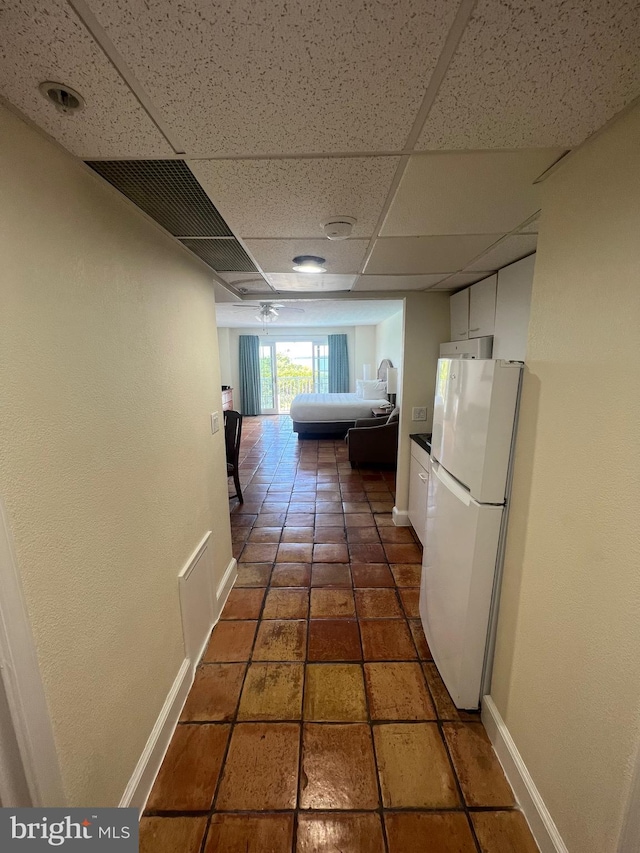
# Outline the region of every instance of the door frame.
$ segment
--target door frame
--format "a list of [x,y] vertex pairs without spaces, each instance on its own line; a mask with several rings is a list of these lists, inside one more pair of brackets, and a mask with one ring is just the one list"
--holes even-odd
[[[276,352],[276,341],[272,340],[264,340],[260,336],[259,343],[259,358],[262,359],[262,348],[269,348],[271,353],[271,372],[272,394],[272,399],[274,403],[274,408],[261,410],[263,414],[278,414],[279,404],[278,396],[277,379]],[[262,394],[262,374],[260,370],[261,396]]]
[[[34,641],[23,592],[5,506],[0,495],[0,674],[2,682],[0,688],[5,695],[10,718],[6,723],[12,723],[18,753],[3,753],[0,758],[6,765],[1,768],[5,775],[4,796],[11,796],[11,789],[16,790],[26,780],[30,801],[18,805],[38,807],[51,806],[65,807],[66,801],[52,727]],[[3,800],[3,805],[18,806]]]

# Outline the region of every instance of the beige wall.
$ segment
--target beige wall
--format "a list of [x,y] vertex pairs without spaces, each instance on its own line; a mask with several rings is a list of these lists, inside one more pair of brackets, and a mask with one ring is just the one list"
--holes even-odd
[[371,366],[371,378],[375,377],[375,371],[377,366],[376,355],[376,327],[372,325],[354,327],[354,365],[355,379],[363,379],[363,365],[368,364]]
[[[400,377],[401,390],[399,395],[401,403],[400,438],[397,476],[396,507],[399,512],[406,512],[408,508],[410,452],[410,433],[431,432],[437,363],[440,343],[450,340],[449,293],[416,293],[407,295],[404,307],[403,333],[404,347]],[[412,421],[412,407],[427,406],[427,421]]]
[[575,155],[543,185],[543,215],[534,278],[532,307],[492,695],[571,853],[612,853],[616,848],[640,727],[640,553],[638,531],[638,427],[640,423],[640,238],[640,110],[636,109]]
[[63,778],[70,804],[117,805],[184,657],[176,575],[202,537],[211,528],[216,574],[220,579],[231,558],[223,434],[210,435],[209,413],[221,406],[213,292],[207,271],[84,167],[10,114],[2,110],[0,190],[0,388],[0,483],[7,507],[59,753]]
[[375,342],[376,348],[374,361],[376,366],[385,358],[390,359],[394,367],[398,368],[402,368],[403,348],[403,310],[399,310],[398,312],[375,326]]

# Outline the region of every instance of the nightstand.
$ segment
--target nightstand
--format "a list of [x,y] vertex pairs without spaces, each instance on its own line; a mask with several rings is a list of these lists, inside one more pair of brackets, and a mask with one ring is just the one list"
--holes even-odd
[[383,408],[377,407],[372,409],[372,417],[388,417],[391,413],[393,411],[393,407]]

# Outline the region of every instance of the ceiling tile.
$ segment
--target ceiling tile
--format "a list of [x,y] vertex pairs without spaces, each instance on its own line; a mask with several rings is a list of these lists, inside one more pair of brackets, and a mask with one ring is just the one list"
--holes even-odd
[[486,271],[472,273],[462,273],[456,274],[445,279],[430,289],[435,290],[453,290],[473,284],[494,273]]
[[271,293],[272,289],[264,278],[258,273],[236,272],[220,272],[219,274],[222,279],[242,293],[261,293],[266,292]]
[[446,274],[421,275],[363,275],[359,276],[357,281],[353,288],[354,291],[381,291],[386,292],[399,291],[422,290],[429,288],[443,279]]
[[276,291],[307,292],[330,292],[351,290],[356,279],[357,275],[307,274],[270,273],[266,276]]
[[366,274],[399,275],[407,275],[423,273],[439,273],[456,272],[464,267],[470,260],[499,239],[500,234],[492,235],[464,235],[380,238],[376,241],[365,270]]
[[341,241],[330,241],[326,239],[296,240],[254,239],[245,241],[248,249],[253,255],[261,269],[267,273],[292,273],[292,258],[301,255],[313,255],[325,258],[328,274],[354,274],[358,272],[364,258],[368,241],[352,239]]
[[366,158],[345,158],[190,161],[189,166],[234,231],[244,238],[323,237],[321,223],[338,214],[357,218],[352,237],[371,237],[380,214],[399,159],[394,157],[371,157]]
[[640,6],[636,0],[550,0],[534,3],[528,0],[479,0],[434,104],[417,147],[424,149],[465,149],[535,147],[574,147],[637,96],[640,85]]
[[537,235],[518,234],[507,237],[485,254],[478,258],[466,268],[465,272],[480,270],[485,271],[494,271],[530,254],[536,250]]
[[533,184],[534,180],[562,155],[562,149],[436,153],[411,156],[380,232],[383,237],[430,235],[504,233],[511,231],[540,208],[540,186]]
[[311,3],[306,0],[274,0],[258,3],[247,0],[231,0],[225,3],[161,0],[133,3],[129,0],[89,0],[89,5],[170,126],[192,156],[392,150],[403,147],[456,12],[456,5],[448,0],[398,0],[394,3],[335,0]]
[[518,229],[518,233],[523,234],[537,234],[539,230],[540,219],[539,215],[532,220],[528,222],[524,225]]
[[[64,0],[4,0],[0,6],[0,94],[70,151],[83,158],[171,157],[174,152],[114,68],[71,9]],[[79,92],[86,101],[85,108],[75,116],[64,116],[38,92],[38,85],[44,81],[61,82]]]

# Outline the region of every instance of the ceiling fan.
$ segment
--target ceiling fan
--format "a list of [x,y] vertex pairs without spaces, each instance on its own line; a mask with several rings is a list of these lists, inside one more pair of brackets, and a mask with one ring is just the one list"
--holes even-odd
[[275,321],[278,317],[281,310],[304,313],[304,309],[298,308],[293,308],[280,303],[268,302],[260,302],[259,307],[255,305],[235,305],[234,308],[256,310],[257,307],[259,312],[255,315],[256,319],[262,322],[264,326]]

